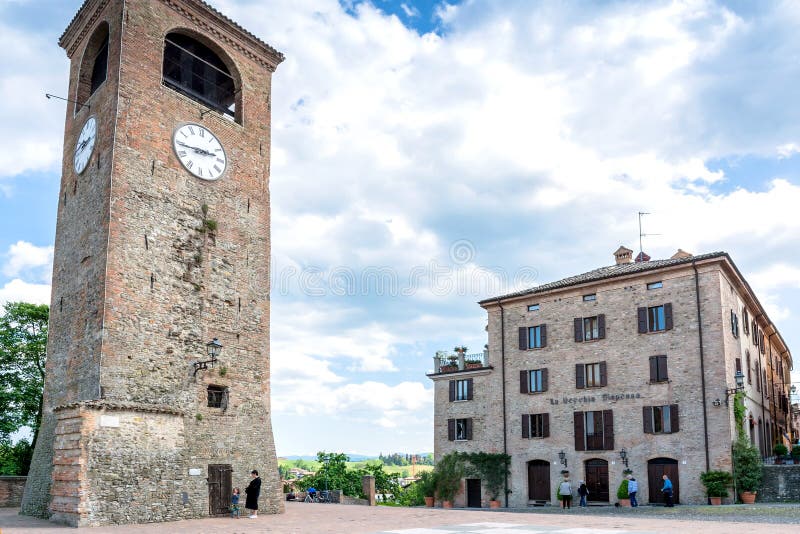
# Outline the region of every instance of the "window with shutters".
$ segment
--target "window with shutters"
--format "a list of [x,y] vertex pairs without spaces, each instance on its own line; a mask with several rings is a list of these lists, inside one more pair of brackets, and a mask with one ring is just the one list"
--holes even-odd
[[549,437],[549,414],[546,413],[542,414],[523,414],[522,419],[522,435],[523,439],[541,438]]
[[614,450],[613,429],[613,415],[611,410],[605,410],[602,411],[575,412],[576,426],[576,450]]
[[605,315],[601,314],[596,316],[590,317],[574,318],[574,337],[576,342],[592,341],[605,338],[606,327],[605,326]]
[[647,284],[647,287],[646,285],[647,290],[651,290],[658,289],[663,287],[663,285],[662,281],[658,281],[656,282],[652,282]]
[[454,380],[449,381],[449,402],[473,400],[473,378],[468,379]]
[[743,308],[742,313],[742,326],[744,334],[745,336],[749,335],[749,314],[746,308]]
[[758,338],[758,330],[756,324],[755,317],[751,322],[751,332],[753,346],[758,344],[757,340]]
[[543,334],[544,330],[544,325],[528,327],[528,349],[540,348],[544,347],[544,339]]
[[607,363],[604,361],[595,363],[583,364],[576,364],[576,388],[581,389],[585,388],[602,387],[607,386]]
[[761,390],[761,380],[760,361],[756,360],[755,366],[756,386],[757,391],[760,392]]
[[735,372],[738,373],[742,371],[741,359],[739,358],[735,358]]
[[643,407],[643,425],[644,433],[653,434],[667,434],[679,432],[679,416],[677,403],[672,405],[650,406]]
[[542,368],[537,370],[532,370],[528,372],[529,380],[529,393],[534,393],[543,392],[546,390],[544,386],[543,379],[543,372]]
[[669,380],[667,366],[667,355],[659,355],[649,357],[650,375],[650,383],[668,382]]
[[673,329],[673,316],[671,303],[666,303],[662,305],[647,307],[639,307],[637,311],[638,333],[649,333],[665,331]]
[[752,378],[751,361],[751,357],[749,351],[746,351],[746,356],[747,374],[747,378],[748,384],[752,384]]
[[730,314],[731,331],[734,338],[739,338],[739,322],[738,315],[731,309]]

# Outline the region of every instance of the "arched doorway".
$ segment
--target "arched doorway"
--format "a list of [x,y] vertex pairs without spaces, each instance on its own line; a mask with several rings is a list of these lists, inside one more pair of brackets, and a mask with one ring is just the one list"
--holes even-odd
[[584,462],[585,470],[585,480],[589,493],[588,500],[595,502],[609,502],[609,490],[608,463],[606,460],[598,459],[591,459]]
[[542,501],[546,502],[551,500],[550,475],[550,465],[548,461],[540,460],[528,461],[528,478],[529,500]]
[[648,477],[649,499],[649,504],[665,504],[665,498],[661,490],[663,483],[662,475],[666,474],[670,479],[673,486],[673,503],[679,503],[679,477],[678,464],[677,460],[662,457],[652,459],[648,461]]

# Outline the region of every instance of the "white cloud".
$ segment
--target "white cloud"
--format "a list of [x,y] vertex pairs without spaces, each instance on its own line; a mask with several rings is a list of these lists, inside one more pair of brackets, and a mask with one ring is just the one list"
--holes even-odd
[[400,7],[407,17],[419,17],[420,13],[419,10],[412,6],[410,6],[406,3],[400,3]]
[[10,246],[6,255],[6,261],[2,268],[2,272],[5,276],[14,277],[23,274],[33,274],[33,277],[39,280],[49,281],[52,272],[53,250],[53,246],[37,246],[25,241],[18,241]]
[[50,304],[51,288],[49,284],[38,284],[30,283],[17,279],[13,279],[0,288],[0,303],[13,302],[20,301],[35,304]]
[[777,152],[780,158],[784,159],[790,157],[795,154],[800,153],[800,145],[793,143],[787,143],[777,147]]

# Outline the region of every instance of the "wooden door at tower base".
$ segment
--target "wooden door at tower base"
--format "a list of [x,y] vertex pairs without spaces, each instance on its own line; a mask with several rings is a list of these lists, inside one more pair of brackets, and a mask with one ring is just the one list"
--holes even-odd
[[[230,501],[232,490],[232,467],[228,464],[210,464],[208,468],[209,513],[210,516],[216,516],[228,514],[230,511]],[[243,506],[242,502],[239,506]]]
[[528,461],[528,478],[529,500],[542,501],[551,501],[550,475],[550,466],[549,462],[541,460]]
[[656,458],[648,461],[648,476],[649,504],[665,504],[665,498],[661,490],[663,486],[663,475],[666,474],[672,483],[673,487],[673,503],[679,503],[679,473],[677,460],[666,458]]
[[586,500],[596,502],[609,502],[609,488],[608,465],[607,461],[599,459],[594,459],[585,461],[585,470],[586,476],[585,480],[589,494]]

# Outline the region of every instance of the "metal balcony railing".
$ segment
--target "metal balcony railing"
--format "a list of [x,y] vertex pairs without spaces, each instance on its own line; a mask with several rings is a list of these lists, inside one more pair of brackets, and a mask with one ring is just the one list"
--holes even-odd
[[445,351],[438,351],[433,358],[434,364],[433,374],[444,373],[489,367],[488,354],[488,350],[484,350],[484,352],[471,354],[460,353],[448,353]]

